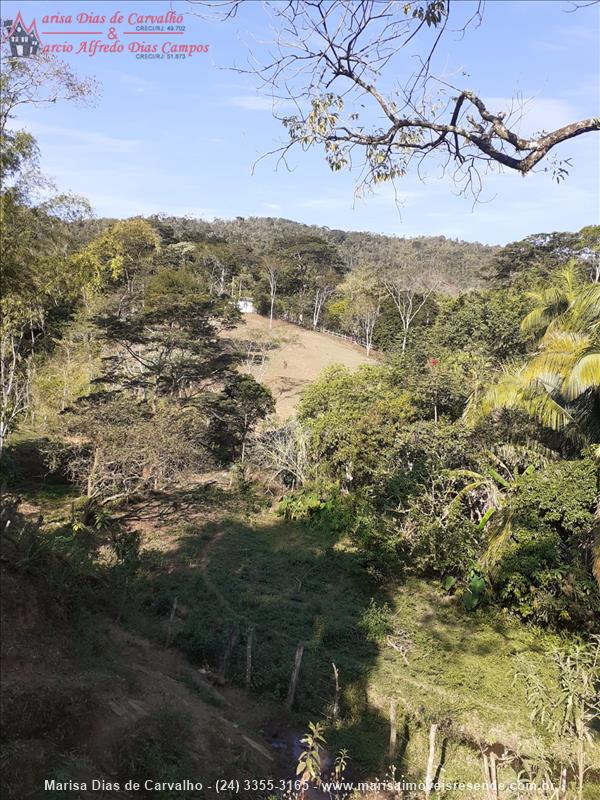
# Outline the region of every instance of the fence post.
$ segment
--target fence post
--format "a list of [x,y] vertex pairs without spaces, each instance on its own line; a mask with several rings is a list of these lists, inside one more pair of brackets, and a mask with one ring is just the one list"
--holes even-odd
[[397,734],[397,701],[394,699],[390,699],[390,731],[388,757],[390,761],[393,761],[396,752]]
[[491,788],[494,799],[499,796],[498,788],[497,773],[497,758],[495,752],[491,751],[489,756],[490,762],[490,768]]
[[295,655],[294,666],[293,668],[289,686],[288,693],[285,705],[289,712],[291,711],[294,701],[300,670],[304,649],[304,643],[300,642],[297,647]]
[[252,651],[254,632],[254,626],[249,626],[247,634],[246,651],[246,662],[245,685],[248,690],[251,685],[252,659]]
[[488,798],[491,798],[490,785],[491,787],[491,776],[488,757],[486,750],[482,750],[483,773],[484,777],[484,782],[486,786],[486,794]]
[[232,654],[238,639],[238,630],[237,625],[233,623],[230,630],[226,647],[221,660],[219,676],[221,682],[224,683],[226,679]]
[[332,661],[332,666],[334,675],[335,683],[335,693],[334,702],[333,706],[332,713],[333,722],[335,723],[339,714],[340,687],[339,684],[339,672],[335,664]]
[[429,750],[426,774],[425,779],[425,796],[428,797],[431,793],[433,782],[433,773],[437,727],[437,723],[433,723],[430,727],[429,738]]
[[170,614],[170,615],[165,647],[169,647],[171,643],[172,639],[172,631],[176,612],[178,603],[178,598],[175,596]]

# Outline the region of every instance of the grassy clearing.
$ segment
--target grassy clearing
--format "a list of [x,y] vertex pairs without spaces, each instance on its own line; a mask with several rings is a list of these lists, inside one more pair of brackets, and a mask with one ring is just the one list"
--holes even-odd
[[[174,596],[186,610],[187,618],[180,625],[177,641],[193,660],[217,667],[232,625],[239,629],[239,643],[232,658],[231,673],[235,680],[242,681],[245,671],[245,639],[249,626],[253,626],[255,646],[252,685],[258,691],[267,692],[279,699],[285,698],[296,646],[301,640],[306,645],[297,707],[319,714],[332,699],[333,678],[331,660],[349,675],[365,674],[376,659],[377,647],[365,634],[363,616],[377,588],[366,581],[354,554],[299,526],[280,524],[264,516],[255,525],[233,518],[196,528],[189,524],[167,534],[172,544],[167,555],[163,554],[161,568],[145,578],[146,603],[164,617],[170,609]],[[163,569],[165,556],[171,564],[168,570]]]
[[[521,752],[536,745],[522,686],[513,679],[522,653],[550,680],[551,672],[547,654],[555,638],[528,629],[490,609],[468,614],[433,584],[413,579],[386,592],[367,578],[358,555],[349,545],[303,526],[280,522],[267,513],[251,520],[234,517],[201,525],[188,524],[166,533],[171,545],[159,570],[140,589],[146,605],[155,609],[154,635],[162,636],[174,596],[186,609],[186,618],[179,623],[176,641],[192,660],[217,669],[233,625],[240,631],[231,662],[230,677],[241,685],[244,681],[246,633],[251,625],[254,629],[253,690],[284,700],[298,641],[306,644],[296,705],[299,726],[308,720],[329,719],[335,691],[331,662],[339,668],[342,691],[340,719],[326,735],[332,748],[348,747],[358,772],[383,772],[388,766],[389,700],[397,699],[400,743],[396,769],[421,778],[426,761],[428,720],[441,720],[449,726],[444,769],[457,780],[481,780],[480,744],[501,744]],[[408,741],[404,743],[402,729],[408,719]],[[393,645],[400,641],[407,647],[404,654]]]
[[352,371],[363,364],[374,363],[374,358],[366,356],[366,351],[359,346],[338,338],[315,331],[305,329],[277,319],[273,320],[273,328],[269,328],[269,318],[254,314],[244,314],[243,323],[227,334],[235,339],[250,341],[256,350],[258,342],[271,342],[275,347],[269,351],[266,365],[250,369],[255,378],[269,387],[276,402],[277,415],[282,419],[291,416],[296,410],[302,391],[313,382],[324,369],[334,364],[342,364]]
[[[481,781],[480,745],[501,744],[520,752],[535,753],[536,743],[522,686],[514,681],[520,654],[533,662],[548,682],[552,673],[547,655],[556,638],[532,630],[490,609],[468,614],[435,584],[412,579],[385,590],[368,578],[359,554],[346,541],[301,525],[281,521],[269,512],[255,513],[255,501],[210,484],[153,500],[134,512],[130,524],[143,530],[143,558],[131,583],[122,621],[131,631],[147,635],[162,651],[174,598],[179,602],[173,632],[174,644],[198,665],[218,670],[231,630],[239,631],[228,670],[228,679],[244,685],[247,632],[254,628],[252,691],[278,701],[285,699],[297,643],[303,641],[305,649],[295,707],[295,730],[303,730],[308,720],[326,720],[330,751],[346,746],[352,758],[354,775],[385,775],[390,767],[387,750],[390,699],[398,700],[399,747],[394,763],[396,774],[422,780],[427,754],[429,721],[442,721],[436,762],[445,781]],[[70,506],[73,490],[49,483],[21,491],[28,501],[58,523]],[[222,700],[205,682],[192,686],[185,684],[207,707],[220,708]],[[332,725],[331,714],[334,695],[333,661],[339,670],[342,691],[339,720]],[[514,773],[507,768],[502,779],[514,780]],[[452,792],[454,798],[471,797],[468,793]],[[587,789],[590,799],[597,786]]]
[[447,603],[450,599],[435,586],[418,580],[410,580],[394,594],[393,626],[404,630],[412,643],[406,664],[398,653],[389,647],[382,650],[372,677],[372,700],[379,705],[387,698],[396,695],[408,709],[416,710],[425,701],[432,714],[449,717],[476,741],[490,743],[499,742],[516,747],[516,736],[523,743],[523,737],[530,737],[532,731],[522,689],[514,681],[518,654],[525,654],[530,662],[534,662],[543,675],[548,673],[546,654],[555,640],[552,636],[529,630],[494,611],[464,612],[461,606]]

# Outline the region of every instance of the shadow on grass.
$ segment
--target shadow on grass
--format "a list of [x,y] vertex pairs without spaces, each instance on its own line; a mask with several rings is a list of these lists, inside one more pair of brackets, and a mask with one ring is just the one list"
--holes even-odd
[[[415,669],[419,685],[407,699],[415,707],[436,701],[433,690],[441,686],[440,704],[451,683],[461,694],[461,702],[492,693],[493,674],[481,674],[479,662],[489,661],[501,639],[510,647],[510,629],[496,616],[483,611],[471,616],[454,607],[444,607],[433,591],[405,592],[405,612],[397,621],[415,639],[416,659],[405,665],[391,649],[384,648],[386,603],[394,608],[394,592],[370,580],[360,553],[336,535],[270,517],[250,518],[257,501],[250,493],[229,491],[210,481],[199,486],[150,495],[148,499],[123,508],[120,517],[133,527],[152,520],[164,549],[144,550],[135,573],[111,571],[102,563],[96,562],[89,581],[89,593],[106,594],[102,606],[134,630],[148,635],[163,648],[175,599],[177,603],[171,641],[195,663],[237,685],[246,686],[248,639],[252,637],[251,691],[284,703],[298,643],[305,645],[292,716],[282,711],[282,725],[296,732],[305,730],[308,721],[323,721],[329,726],[326,735],[332,755],[342,746],[348,749],[358,775],[386,769],[389,726],[386,710],[390,698],[401,695],[399,683]],[[28,441],[15,446],[12,452],[18,490],[41,502],[47,493],[64,499],[72,495],[73,487],[39,471],[39,455],[44,443]],[[369,702],[367,688],[373,685],[373,671],[390,660],[389,683],[377,683],[378,707]],[[399,747],[394,763],[402,770],[409,733],[399,707]],[[78,604],[88,603],[88,593],[80,594],[81,563],[73,560],[72,588]],[[333,663],[340,672],[339,720],[333,725],[333,708],[336,694]],[[60,551],[62,561],[73,558],[70,550]],[[407,769],[416,760],[409,747]],[[419,770],[426,757],[418,750]],[[439,711],[453,715],[452,707]],[[423,737],[415,730],[414,742]]]
[[50,441],[45,437],[23,438],[10,442],[2,456],[2,477],[8,488],[33,497],[61,498],[72,495],[77,492],[76,487],[68,481],[65,475],[59,470],[54,471],[48,468],[46,454]]
[[[183,523],[173,532],[168,554],[150,554],[133,590],[137,608],[146,610],[145,622],[134,612],[130,625],[150,624],[149,635],[164,637],[175,598],[178,606],[173,642],[195,663],[240,686],[246,686],[248,642],[252,638],[251,691],[285,703],[297,647],[305,645],[293,708],[297,728],[304,731],[307,721],[332,723],[336,693],[333,663],[340,674],[339,718],[326,737],[336,746],[354,750],[356,759],[369,770],[381,767],[389,732],[389,722],[367,702],[367,689],[370,673],[379,656],[380,646],[371,621],[374,607],[384,609],[388,594],[368,577],[359,554],[333,536],[303,525],[259,517],[254,524],[237,515],[202,524]],[[176,502],[190,502],[188,496]]]

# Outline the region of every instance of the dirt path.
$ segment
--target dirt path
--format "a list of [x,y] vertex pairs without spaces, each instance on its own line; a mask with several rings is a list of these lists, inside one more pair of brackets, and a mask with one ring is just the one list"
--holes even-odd
[[198,767],[219,762],[215,757],[221,746],[225,751],[252,750],[247,757],[252,769],[266,775],[282,770],[278,754],[256,729],[256,716],[252,700],[244,697],[244,705],[250,712],[246,719],[236,691],[232,690],[236,697],[234,701],[215,687],[177,651],[158,647],[143,637],[124,630],[117,625],[110,625],[110,636],[117,647],[123,660],[134,674],[135,695],[132,697],[119,682],[113,685],[100,702],[105,712],[96,718],[88,742],[88,751],[96,762],[110,775],[113,771],[112,757],[115,742],[126,736],[130,730],[166,705],[188,715],[192,723],[193,739],[186,743],[188,749],[197,759]]
[[208,573],[208,568],[210,564],[212,548],[225,536],[226,532],[224,529],[219,529],[212,538],[205,542],[202,555],[198,565],[202,575],[206,587],[220,603],[222,607],[228,611],[234,617],[238,617],[237,613],[219,589],[212,581]]
[[276,412],[282,418],[287,418],[295,412],[303,389],[316,380],[323,369],[334,364],[340,364],[354,370],[363,364],[376,363],[374,358],[367,357],[364,349],[347,341],[278,320],[273,320],[273,328],[269,330],[269,320],[257,314],[244,314],[244,323],[226,335],[236,339],[257,343],[262,347],[269,342],[276,347],[270,350],[264,364],[252,367],[249,371],[259,380],[270,388],[276,401]]

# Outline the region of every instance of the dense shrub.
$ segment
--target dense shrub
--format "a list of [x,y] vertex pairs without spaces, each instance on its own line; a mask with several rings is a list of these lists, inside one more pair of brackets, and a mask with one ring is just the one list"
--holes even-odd
[[335,366],[325,371],[320,379],[305,390],[298,416],[310,432],[310,454],[321,475],[353,489],[371,485],[385,479],[390,470],[389,461],[397,437],[414,415],[412,405],[405,392],[394,385],[393,374],[389,369],[370,365],[361,367],[357,372],[351,373],[345,368]]
[[352,495],[342,494],[336,484],[327,484],[320,486],[308,487],[289,495],[281,500],[277,507],[277,513],[286,519],[311,523],[311,527],[322,531],[328,534],[338,535],[348,533],[354,528],[358,498]]
[[421,574],[438,576],[451,575],[457,577],[465,577],[481,552],[482,530],[469,519],[460,506],[453,506],[444,518],[441,514],[432,514],[429,508],[430,499],[422,495],[411,509],[408,519],[403,529],[403,558],[411,571]]
[[492,575],[495,588],[502,603],[527,620],[544,625],[593,628],[600,618],[600,593],[591,571],[592,534],[598,475],[597,468],[590,459],[556,462],[526,477],[511,502],[512,536]]
[[513,539],[500,562],[494,578],[494,586],[502,604],[513,610],[524,619],[538,624],[579,629],[597,626],[600,615],[600,598],[593,580],[576,550],[565,545],[556,531],[519,529],[513,533]]

